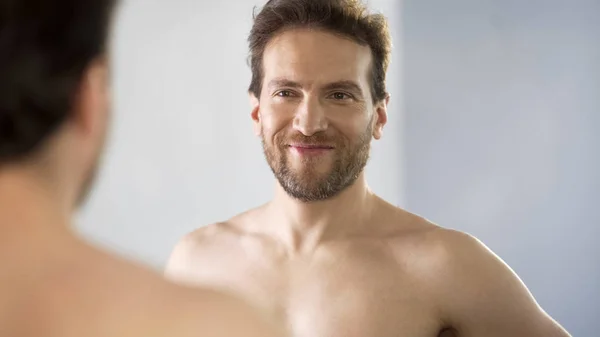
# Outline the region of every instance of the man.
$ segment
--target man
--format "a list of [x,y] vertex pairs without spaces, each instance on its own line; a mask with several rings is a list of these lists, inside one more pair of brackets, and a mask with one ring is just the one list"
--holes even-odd
[[249,91],[252,103],[251,115],[257,135],[261,137],[266,158],[278,182],[273,200],[267,204],[239,215],[225,222],[204,227],[186,236],[175,248],[166,271],[169,278],[190,284],[217,286],[237,292],[268,310],[286,323],[292,335],[298,337],[336,336],[411,337],[459,336],[565,337],[569,335],[540,308],[516,275],[480,242],[466,234],[441,228],[419,217],[388,204],[369,189],[363,171],[368,159],[371,138],[379,139],[387,120],[386,109],[390,97],[385,89],[385,75],[390,56],[390,37],[386,21],[381,15],[369,15],[365,7],[356,0],[270,0],[256,17],[249,39],[253,77]]
[[106,42],[115,0],[2,0],[0,7],[0,336],[26,337],[111,336],[210,336],[214,337],[249,336],[275,336],[267,320],[243,302],[215,291],[186,288],[167,282],[160,274],[108,254],[77,238],[69,226],[71,213],[84,198],[96,167],[106,133],[109,102],[109,67],[106,51]]

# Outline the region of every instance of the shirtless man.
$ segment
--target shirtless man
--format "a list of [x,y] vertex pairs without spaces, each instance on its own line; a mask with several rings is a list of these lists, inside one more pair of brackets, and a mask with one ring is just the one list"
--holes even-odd
[[99,250],[76,236],[69,225],[72,212],[83,199],[99,158],[107,127],[109,67],[105,53],[105,44],[115,0],[2,0],[0,8],[0,337],[77,337],[138,336],[193,337],[274,336],[267,318],[242,301],[216,291],[186,288],[166,281],[161,274]]
[[257,16],[249,38],[253,79],[249,90],[252,103],[251,115],[257,135],[261,137],[266,158],[277,180],[274,199],[267,204],[220,223],[204,227],[185,236],[175,248],[166,269],[166,276],[181,283],[216,286],[235,291],[268,310],[286,323],[291,335],[298,337],[425,337],[448,336],[473,337],[564,337],[569,335],[542,310],[516,275],[478,240],[466,234],[441,228],[382,200],[369,189],[363,171],[368,159],[371,139],[379,139],[387,119],[386,112],[389,96],[385,90],[385,75],[390,56],[390,37],[386,21],[381,15],[369,15],[361,2],[350,0],[271,0]]

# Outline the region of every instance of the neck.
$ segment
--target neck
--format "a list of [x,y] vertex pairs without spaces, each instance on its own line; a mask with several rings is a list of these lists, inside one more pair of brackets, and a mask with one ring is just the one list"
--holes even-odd
[[321,201],[306,203],[290,197],[278,183],[274,200],[266,207],[273,216],[273,230],[280,241],[292,252],[304,252],[314,250],[321,242],[341,237],[361,229],[370,217],[377,198],[368,187],[364,173],[362,173],[355,183],[333,198]]
[[37,238],[43,241],[57,233],[69,231],[68,225],[70,216],[70,209],[65,201],[64,194],[59,191],[57,184],[51,184],[49,179],[32,169],[12,168],[3,168],[0,172],[0,237],[2,242],[22,239],[31,241]]

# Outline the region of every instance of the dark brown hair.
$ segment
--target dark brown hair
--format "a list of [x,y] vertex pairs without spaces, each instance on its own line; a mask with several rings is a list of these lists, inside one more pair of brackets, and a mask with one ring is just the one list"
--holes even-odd
[[0,8],[0,164],[15,161],[34,153],[69,116],[73,98],[80,85],[82,77],[92,61],[104,55],[113,9],[119,0],[1,0]]
[[360,0],[269,0],[258,14],[254,16],[254,23],[248,39],[250,51],[250,64],[252,72],[252,78],[249,91],[258,98],[261,92],[264,74],[263,67],[263,57],[265,49],[270,40],[278,34],[287,29],[294,28],[313,28],[322,29],[341,36],[349,38],[358,43],[370,47],[373,57],[371,80],[371,90],[374,102],[378,102],[386,98],[387,94],[385,82],[387,69],[390,62],[391,48],[391,36],[386,18],[380,14],[371,14]]

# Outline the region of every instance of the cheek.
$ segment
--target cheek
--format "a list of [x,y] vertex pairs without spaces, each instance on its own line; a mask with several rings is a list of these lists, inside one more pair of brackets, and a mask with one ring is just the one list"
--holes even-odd
[[279,122],[270,116],[266,118],[264,116],[261,122],[262,124],[262,135],[266,142],[272,142],[272,139],[275,134],[280,130]]
[[264,118],[261,122],[262,124],[261,133],[262,141],[270,147],[273,147],[281,136],[283,134],[282,129],[276,121],[268,118]]
[[348,118],[336,121],[330,123],[330,127],[335,128],[337,132],[341,134],[345,138],[351,141],[355,141],[356,139],[365,137],[366,133],[370,132],[371,128],[372,120],[371,118],[367,119],[363,117],[358,117],[356,118]]
[[330,123],[337,125],[341,128],[350,130],[353,129],[360,129],[360,128],[373,120],[374,110],[371,106],[362,102],[355,102],[357,103],[342,104],[338,105],[332,104],[327,110],[328,119]]
[[271,135],[275,134],[289,126],[291,126],[293,119],[293,113],[289,113],[289,112],[282,109],[275,109],[271,105],[266,107],[262,108],[261,115],[261,124],[263,131],[263,135]]

